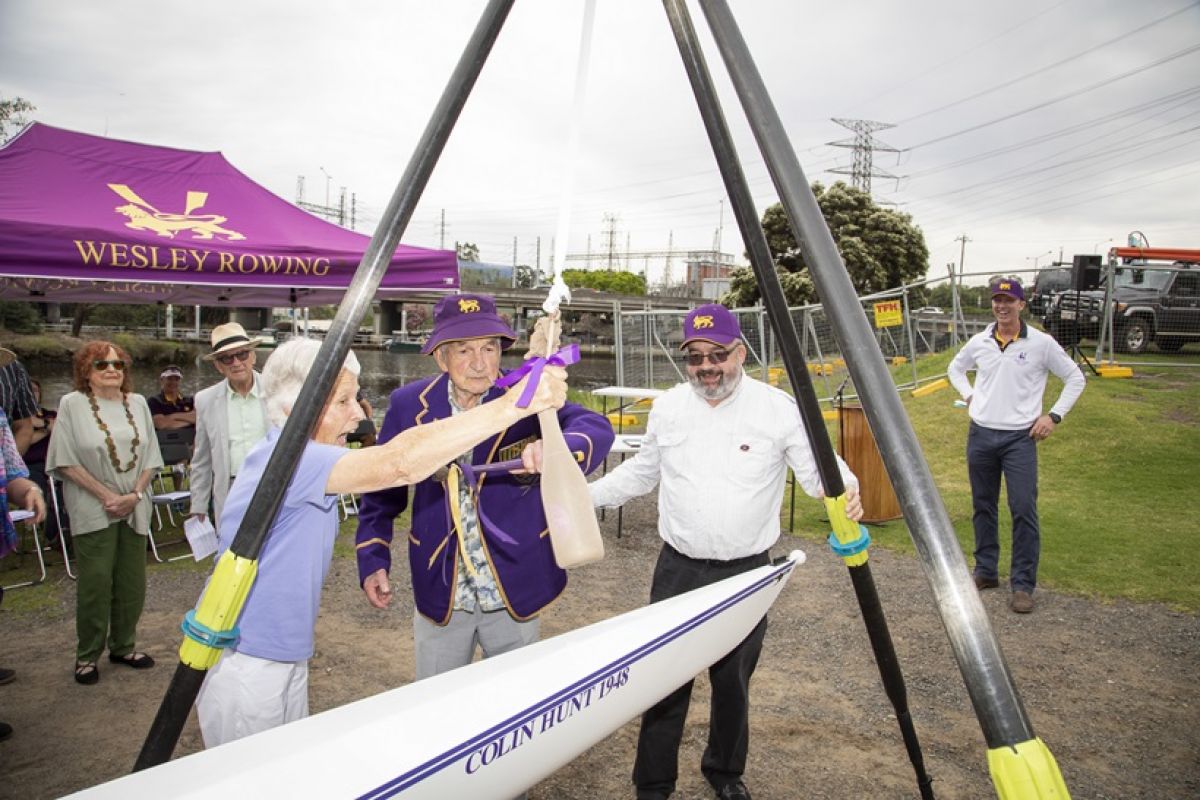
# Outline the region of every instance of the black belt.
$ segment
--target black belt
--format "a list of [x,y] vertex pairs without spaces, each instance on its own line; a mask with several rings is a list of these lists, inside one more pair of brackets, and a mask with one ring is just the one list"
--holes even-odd
[[733,559],[715,559],[695,558],[687,555],[679,551],[671,545],[664,541],[664,547],[680,558],[689,561],[703,564],[714,567],[735,567],[756,560],[763,560],[766,556],[769,563],[768,550],[747,556]]

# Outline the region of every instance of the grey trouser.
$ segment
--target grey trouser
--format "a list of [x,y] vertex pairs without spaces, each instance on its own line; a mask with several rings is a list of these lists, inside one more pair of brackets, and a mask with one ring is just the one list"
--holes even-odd
[[421,680],[471,663],[477,644],[486,658],[511,651],[532,643],[538,639],[541,619],[535,618],[522,622],[513,619],[505,609],[484,613],[478,609],[472,612],[455,609],[447,625],[438,626],[418,613],[414,613],[415,680]]

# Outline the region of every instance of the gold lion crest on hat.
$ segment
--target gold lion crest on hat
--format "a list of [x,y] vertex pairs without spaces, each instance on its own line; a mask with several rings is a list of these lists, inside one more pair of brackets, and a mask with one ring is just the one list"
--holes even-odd
[[460,299],[458,302],[458,306],[460,313],[472,313],[481,311],[478,300],[472,299]]
[[698,315],[693,320],[693,327],[698,330],[712,328],[714,327],[714,318],[710,315]]

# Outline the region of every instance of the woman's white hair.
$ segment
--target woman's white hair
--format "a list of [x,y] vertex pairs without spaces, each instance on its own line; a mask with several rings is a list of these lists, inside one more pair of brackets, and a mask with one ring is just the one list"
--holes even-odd
[[[279,427],[283,427],[312,368],[321,345],[320,341],[303,337],[295,337],[278,346],[268,358],[261,375],[267,409],[267,417],[270,424]],[[356,377],[361,373],[360,363],[353,351],[349,351],[342,367]]]

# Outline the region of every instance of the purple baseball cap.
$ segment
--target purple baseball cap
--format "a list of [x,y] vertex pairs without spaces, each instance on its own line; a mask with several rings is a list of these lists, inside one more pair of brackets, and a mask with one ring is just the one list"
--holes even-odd
[[681,348],[694,341],[706,341],[727,347],[743,338],[736,318],[728,309],[719,304],[706,304],[696,307],[687,314],[684,321],[684,337]]
[[429,354],[440,345],[447,342],[481,338],[500,337],[502,350],[510,347],[516,340],[516,334],[505,320],[497,313],[494,299],[486,295],[460,294],[446,296],[437,303],[434,310],[434,327],[430,336],[421,349],[421,353]]
[[989,290],[990,296],[994,298],[999,295],[1005,295],[1020,301],[1024,301],[1025,297],[1022,285],[1018,280],[1010,278],[994,278],[989,286]]

